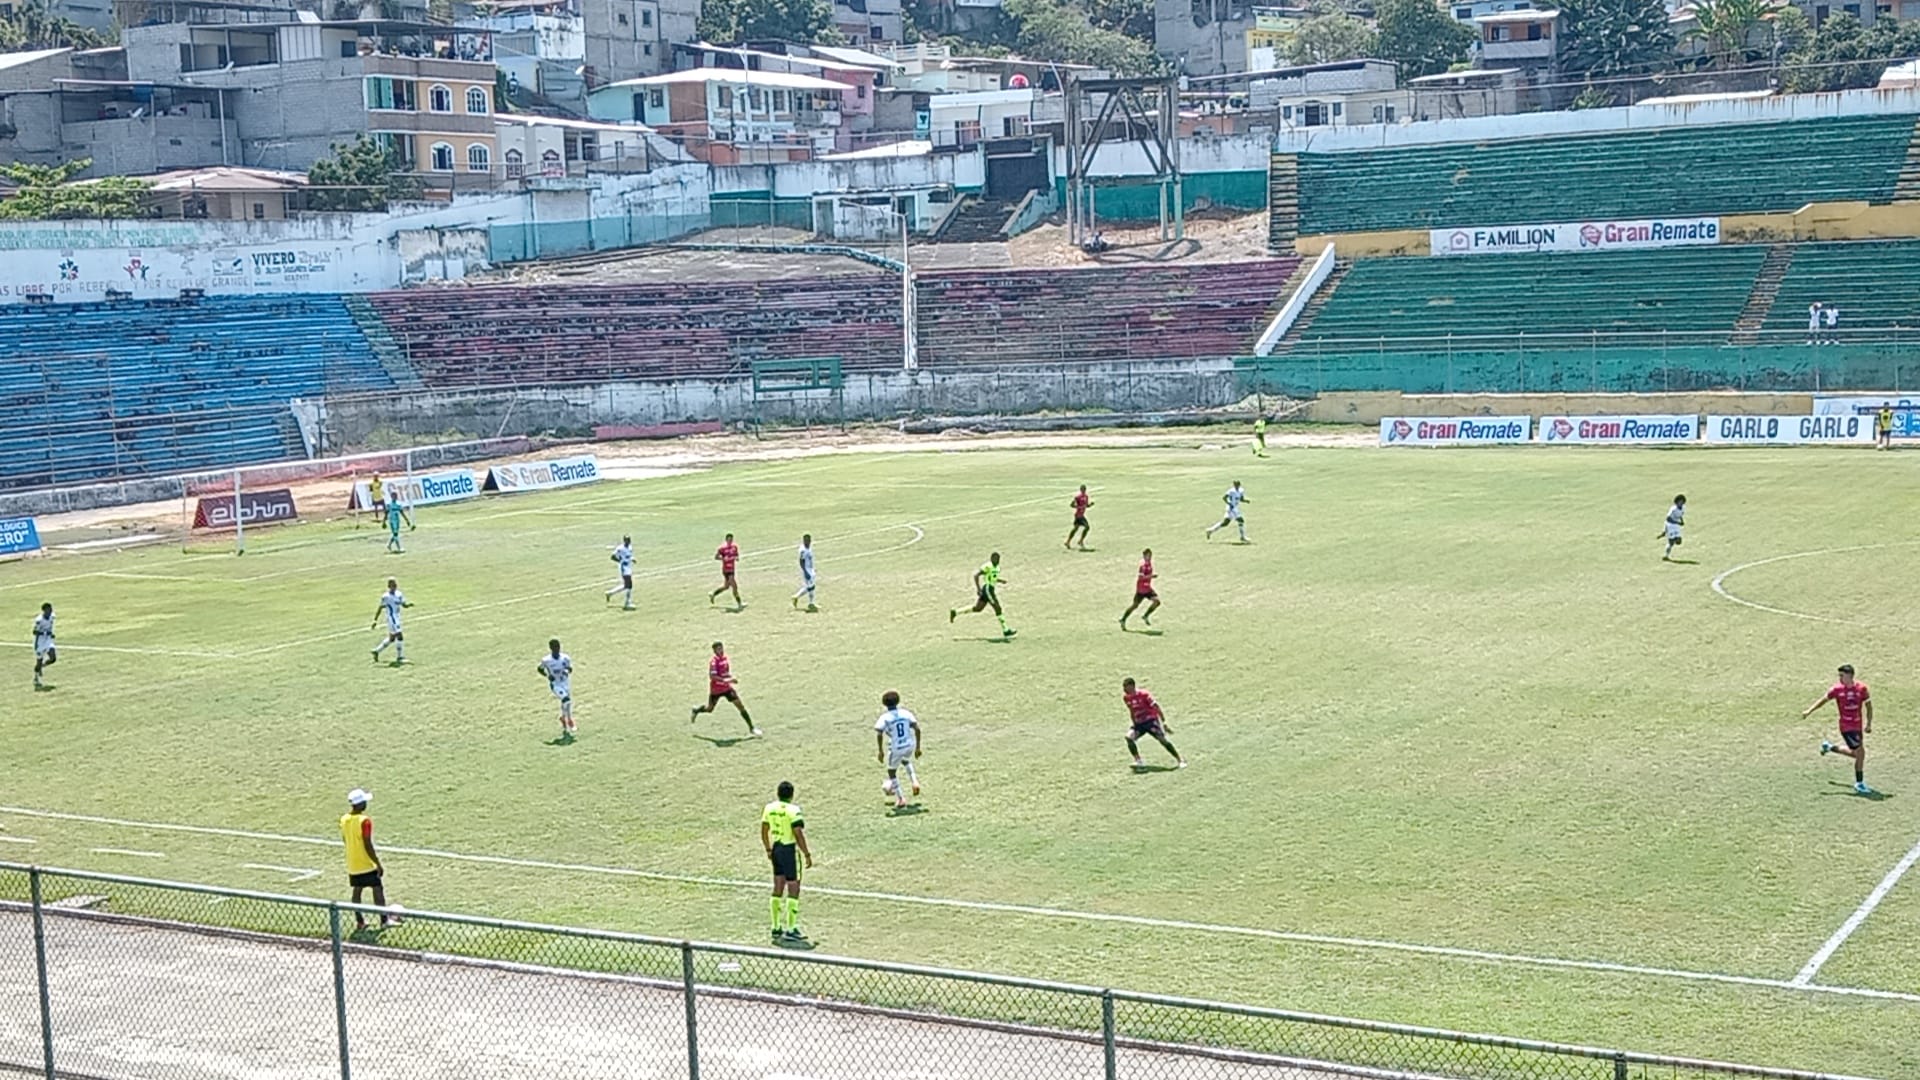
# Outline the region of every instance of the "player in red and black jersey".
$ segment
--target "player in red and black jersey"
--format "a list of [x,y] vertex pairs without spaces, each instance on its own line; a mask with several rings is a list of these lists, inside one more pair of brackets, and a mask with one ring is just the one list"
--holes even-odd
[[1165,748],[1176,760],[1176,768],[1184,768],[1187,764],[1168,738],[1170,731],[1160,707],[1151,694],[1137,688],[1134,678],[1123,679],[1123,698],[1130,714],[1131,727],[1125,739],[1135,769],[1144,767],[1138,751],[1137,740],[1143,735],[1151,736]]
[[1093,504],[1085,485],[1081,485],[1071,502],[1074,518],[1064,545],[1070,551],[1074,546],[1077,533],[1080,550],[1086,550],[1085,543],[1090,527],[1086,512]]
[[1147,626],[1151,626],[1151,617],[1161,604],[1153,584],[1156,576],[1152,561],[1153,555],[1151,548],[1143,550],[1141,563],[1137,571],[1136,590],[1132,602],[1120,618],[1120,627],[1126,629],[1128,619],[1144,601],[1149,605],[1143,615],[1143,621]]
[[731,591],[737,609],[745,607],[739,591],[735,575],[736,568],[740,553],[732,533],[725,534],[723,545],[717,549],[713,559],[722,563],[723,581],[721,586],[710,593],[710,604],[714,602],[720,594]]
[[735,678],[731,674],[730,660],[725,653],[723,642],[715,641],[712,646],[713,656],[709,664],[709,692],[706,704],[692,708],[689,722],[697,720],[701,714],[714,712],[719,701],[726,700],[732,704],[746,723],[752,736],[759,736],[763,733],[755,726],[737,691]]
[[1803,712],[1803,720],[1830,701],[1834,702],[1838,713],[1838,724],[1843,746],[1824,740],[1819,751],[1823,754],[1838,753],[1854,760],[1855,792],[1870,796],[1875,793],[1864,781],[1864,763],[1866,756],[1864,736],[1872,731],[1873,707],[1867,685],[1856,680],[1853,665],[1843,664],[1838,669],[1838,680],[1822,697]]

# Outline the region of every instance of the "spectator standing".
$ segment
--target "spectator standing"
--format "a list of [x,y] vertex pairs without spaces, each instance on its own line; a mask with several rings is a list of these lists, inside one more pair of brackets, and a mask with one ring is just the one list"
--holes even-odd
[[1809,305],[1808,312],[1808,334],[1807,345],[1819,345],[1822,319],[1820,302],[1816,301]]
[[1825,328],[1825,338],[1827,344],[1838,344],[1837,328],[1840,317],[1840,310],[1837,305],[1827,304],[1822,306],[1822,316]]

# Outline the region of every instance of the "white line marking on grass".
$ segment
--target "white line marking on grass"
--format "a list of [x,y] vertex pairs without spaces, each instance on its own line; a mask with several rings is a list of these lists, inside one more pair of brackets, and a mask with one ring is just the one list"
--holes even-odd
[[[174,649],[159,647],[127,647],[62,643],[56,647],[63,652],[94,652],[181,657],[205,659],[233,659],[242,654],[224,652]],[[0,641],[0,647],[23,648],[33,648],[31,643],[12,641]]]
[[0,843],[7,843],[19,845],[31,845],[38,844],[36,840],[29,838],[5,836],[0,836]]
[[250,869],[292,875],[287,878],[288,883],[296,883],[320,876],[322,872],[318,869],[298,868],[267,864],[256,864],[248,863],[242,865],[242,869]]
[[1798,972],[1791,982],[1794,986],[1809,987],[1821,969],[1848,939],[1865,921],[1907,872],[1920,862],[1920,842],[1917,842],[1906,854],[1882,879],[1859,906]]
[[[1584,960],[1532,956],[1453,947],[1307,933],[987,901],[979,901],[809,885],[813,894],[893,904],[947,908],[1083,922],[1118,924],[1197,933],[1254,938],[1361,951],[1386,951],[1502,964],[1644,976],[1833,995],[1920,1002],[1920,994],[1855,987],[1824,985],[1750,976]],[[734,889],[765,890],[765,881],[724,878],[589,864],[570,863],[382,844],[382,851],[433,859]],[[184,833],[333,848],[342,847],[340,840],[177,823],[141,822],[100,816],[0,806],[1,814],[155,831]]]
[[114,571],[102,571],[93,576],[127,580],[139,580],[206,583],[208,579],[196,576],[140,573],[136,572]]
[[57,583],[80,580],[100,576],[103,571],[91,571],[82,573],[10,583],[0,586],[0,590],[7,590],[36,587]]
[[103,847],[95,847],[90,849],[92,853],[97,854],[158,859],[162,859],[166,857],[164,853],[138,850]]
[[1734,603],[1761,611],[1803,620],[1864,627],[1870,625],[1856,620],[1803,612],[1771,606],[1742,598],[1730,592],[1724,584],[1729,577],[1746,570],[1776,563],[1818,556],[1881,549],[1898,546],[1911,546],[1920,540],[1837,547],[1786,554],[1748,562],[1725,570],[1712,579],[1710,587],[1714,593]]

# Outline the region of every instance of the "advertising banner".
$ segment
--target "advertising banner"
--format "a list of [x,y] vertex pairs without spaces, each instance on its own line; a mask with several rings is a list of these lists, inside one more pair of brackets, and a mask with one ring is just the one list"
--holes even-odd
[[[386,499],[398,498],[402,505],[411,507],[455,501],[475,497],[481,493],[482,480],[469,470],[454,470],[443,472],[381,478]],[[354,484],[348,509],[369,511],[373,505],[369,482],[363,479]]]
[[590,455],[536,462],[525,462],[494,466],[489,471],[484,487],[488,492],[508,492],[538,490],[570,486],[596,481],[599,477],[596,458]]
[[[298,516],[291,489],[283,488],[263,491],[243,491],[240,495],[240,522],[248,527],[294,520]],[[192,527],[196,529],[231,530],[236,528],[234,497],[230,495],[202,497],[197,502]]]
[[1382,446],[1429,446],[1521,444],[1529,441],[1532,430],[1532,416],[1523,415],[1495,417],[1383,417],[1380,423],[1380,440]]
[[1836,415],[1786,415],[1706,416],[1704,432],[1706,443],[1721,445],[1871,444],[1873,440],[1873,419],[1869,414]]
[[1430,231],[1430,253],[1437,257],[1517,253],[1614,251],[1718,244],[1721,238],[1720,219],[1716,217],[1585,221],[1547,224],[1437,229]]
[[1700,419],[1697,414],[1675,415],[1544,416],[1540,418],[1536,438],[1538,442],[1555,445],[1646,445],[1696,442],[1700,434]]
[[0,556],[26,554],[40,549],[42,545],[38,536],[34,519],[30,517],[22,518],[0,519]]
[[1920,438],[1920,411],[1906,411],[1920,409],[1920,401],[1911,396],[1889,394],[1885,395],[1858,395],[1814,396],[1813,411],[1816,415],[1869,415],[1877,411],[1884,405],[1894,408],[1892,433],[1895,438]]

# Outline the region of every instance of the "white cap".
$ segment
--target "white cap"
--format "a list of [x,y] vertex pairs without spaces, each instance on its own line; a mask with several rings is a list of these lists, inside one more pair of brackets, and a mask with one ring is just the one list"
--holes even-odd
[[371,793],[363,789],[356,788],[347,793],[347,800],[350,805],[359,805],[368,803],[371,797]]

